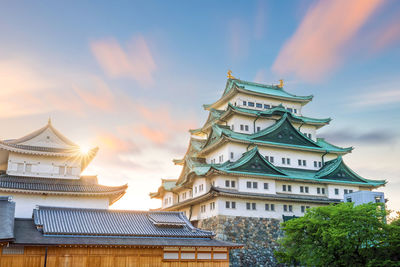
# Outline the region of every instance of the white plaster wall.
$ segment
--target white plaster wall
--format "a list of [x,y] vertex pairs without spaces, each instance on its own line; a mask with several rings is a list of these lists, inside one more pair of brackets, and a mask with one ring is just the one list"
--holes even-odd
[[[50,157],[34,155],[14,153],[10,151],[8,161],[7,174],[11,175],[30,176],[36,177],[59,178],[74,179],[78,179],[81,171],[81,164],[79,160],[75,159],[59,157]],[[32,164],[31,171],[29,172],[22,171],[18,171],[18,163],[23,164]],[[72,167],[72,173],[59,175],[59,167],[61,166]]]
[[109,199],[106,197],[99,198],[95,197],[84,197],[70,196],[48,195],[19,194],[14,193],[0,192],[0,196],[12,196],[13,200],[16,204],[16,208],[15,217],[20,218],[31,218],[33,209],[38,205],[47,206],[65,207],[82,208],[86,208],[109,209]]
[[[242,192],[256,193],[267,194],[275,194],[275,180],[271,179],[266,179],[246,178],[241,178],[243,177],[239,178],[239,183],[238,190]],[[255,188],[247,188],[247,182],[257,182],[259,187]],[[264,183],[268,183],[268,189],[264,189]]]
[[[273,164],[279,167],[286,167],[303,169],[316,170],[320,169],[317,163],[317,167],[314,167],[314,161],[322,161],[322,156],[325,152],[317,152],[294,150],[283,148],[277,148],[258,146],[260,153],[264,156],[274,156],[274,162]],[[207,163],[211,163],[211,159],[216,159],[216,163],[219,163],[218,159],[219,155],[223,155],[224,162],[228,160],[235,161],[239,159],[247,150],[247,144],[227,143],[206,155],[206,159]],[[327,154],[324,158],[325,161],[328,161],[337,157],[333,154]],[[282,164],[282,157],[286,158],[290,158],[291,163],[290,165]],[[306,160],[306,166],[298,166],[298,159]],[[233,159],[230,158],[230,153],[233,152]]]
[[[245,116],[236,114],[232,116],[227,120],[227,125],[232,129],[233,124],[233,131],[238,133],[251,134],[257,132],[257,127],[260,127],[260,132],[266,128],[271,126],[277,122],[277,118],[258,118],[255,123],[255,128],[254,125],[255,117]],[[317,136],[316,135],[316,127],[312,125],[308,125],[304,124],[302,125],[298,123],[293,123],[293,125],[297,130],[301,126],[300,130],[302,133],[311,134],[311,139],[316,141]],[[240,129],[240,125],[249,125],[249,130],[245,132],[245,126],[243,130]]]
[[[323,206],[319,204],[315,204],[294,202],[293,203],[276,201],[262,200],[244,199],[224,197],[217,198],[218,211],[218,215],[233,216],[257,217],[262,218],[273,218],[277,219],[282,220],[282,215],[291,216],[302,216],[305,214],[301,212],[301,206],[310,206],[310,208],[319,206]],[[225,203],[227,201],[232,201],[236,202],[236,209],[226,208]],[[246,202],[252,203],[256,203],[256,210],[246,210]],[[275,211],[265,211],[265,204],[275,204]],[[283,207],[284,204],[293,206],[293,212],[284,212]]]
[[[162,202],[162,206],[163,208],[171,206],[176,203],[177,203],[177,198],[175,194],[171,192],[166,192],[163,197]],[[166,204],[166,200],[168,199],[168,201]]]
[[[359,191],[361,189],[357,186],[344,185],[330,184],[328,186],[328,196],[329,198],[338,199],[343,199],[344,195],[344,189],[353,190],[353,192]],[[337,196],[335,193],[335,188],[339,189],[339,193]]]
[[[206,183],[206,178],[196,178],[194,182],[192,187],[193,197],[196,197],[204,194],[207,193],[208,190],[210,185]],[[202,186],[203,184],[203,189],[201,192],[199,189],[201,184]],[[196,187],[197,189],[197,190],[195,189]]]

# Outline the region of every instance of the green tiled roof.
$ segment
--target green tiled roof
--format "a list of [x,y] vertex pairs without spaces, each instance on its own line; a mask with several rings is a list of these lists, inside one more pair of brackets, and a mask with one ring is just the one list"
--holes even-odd
[[313,118],[302,116],[298,116],[290,112],[281,105],[271,108],[272,109],[259,110],[244,108],[235,106],[230,103],[229,102],[227,111],[226,111],[220,116],[224,116],[225,113],[229,112],[229,110],[237,111],[243,113],[250,114],[262,117],[268,117],[274,115],[279,115],[288,114],[290,119],[293,120],[299,121],[305,123],[326,124],[328,124],[331,120],[331,118],[327,118],[321,119]]
[[341,148],[328,143],[323,139],[317,139],[317,142],[307,137],[295,128],[290,122],[288,118],[288,114],[286,112],[279,121],[259,132],[252,134],[246,134],[235,132],[229,129],[229,127],[213,124],[212,131],[203,149],[209,147],[221,139],[223,136],[241,141],[263,145],[275,145],[301,149],[321,151],[335,153],[345,153],[350,152],[353,148]]
[[251,82],[241,80],[237,79],[228,79],[225,90],[223,94],[225,95],[235,86],[250,92],[253,92],[266,95],[267,96],[272,96],[279,97],[287,99],[298,100],[307,101],[305,102],[311,101],[313,97],[312,95],[306,96],[298,96],[287,92],[282,88],[275,85],[268,85]]
[[[276,167],[266,160],[264,158],[259,152],[258,147],[254,147],[253,149],[243,154],[241,158],[234,162],[227,161],[221,164],[191,163],[186,172],[185,178],[187,178],[189,174],[193,173],[198,176],[204,176],[214,171],[230,174],[247,175],[265,177],[274,177],[287,179],[302,180],[313,182],[327,182],[351,184],[374,187],[386,184],[385,180],[371,180],[363,178],[357,174],[345,165],[341,156],[336,159],[326,162],[320,170],[313,170],[289,168],[284,168]],[[183,179],[176,184],[184,184],[188,179]]]

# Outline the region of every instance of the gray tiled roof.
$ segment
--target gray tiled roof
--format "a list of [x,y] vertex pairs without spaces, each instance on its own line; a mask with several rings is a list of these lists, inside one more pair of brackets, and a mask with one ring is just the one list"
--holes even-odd
[[[200,238],[211,237],[215,234],[209,231],[206,231],[194,228],[183,214],[179,212],[133,211],[94,209],[62,208],[60,207],[45,207],[41,206],[34,210],[34,222],[38,227],[42,229],[44,235],[59,235],[90,236],[125,236],[148,237],[185,237]],[[182,222],[182,225],[171,226],[170,222]],[[162,226],[154,222],[154,218],[160,223],[168,224],[168,227]]]
[[212,190],[219,193],[224,194],[230,195],[236,197],[251,197],[263,199],[282,200],[286,200],[304,202],[310,202],[333,203],[337,203],[342,201],[339,199],[331,199],[327,197],[323,196],[302,195],[296,194],[291,194],[281,193],[271,194],[253,193],[245,192],[241,192],[237,190],[228,189],[216,187],[213,187]]
[[11,202],[11,197],[5,196],[0,196],[0,241],[8,240],[12,240],[14,237],[14,224],[15,206],[15,202]]
[[176,246],[219,247],[242,247],[242,245],[213,239],[211,238],[179,238],[157,237],[124,237],[82,236],[74,236],[73,238],[69,236],[46,236],[37,230],[35,225],[32,219],[15,219],[15,239],[14,244],[27,245],[86,245],[104,245],[117,246],[121,245],[126,246]]
[[6,141],[0,141],[1,143],[10,147],[26,150],[37,151],[45,152],[64,153],[75,153],[79,152],[79,148],[78,146],[71,148],[65,149],[67,148],[57,148],[51,147],[35,146],[16,144],[10,143]]
[[96,182],[87,182],[84,178],[78,179],[66,179],[46,178],[32,177],[12,176],[4,174],[5,175],[0,175],[0,192],[2,188],[7,189],[21,190],[34,191],[43,191],[77,193],[105,193],[103,194],[118,192],[126,190],[127,185],[112,187],[114,186],[108,186],[100,185]]

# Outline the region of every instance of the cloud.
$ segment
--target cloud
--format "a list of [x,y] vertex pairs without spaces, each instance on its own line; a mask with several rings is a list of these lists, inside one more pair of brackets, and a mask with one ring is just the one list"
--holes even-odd
[[83,86],[76,84],[72,86],[73,90],[84,103],[89,106],[99,110],[108,111],[113,111],[115,108],[115,97],[113,93],[107,84],[101,79],[97,77],[93,77],[90,81],[90,83]]
[[90,44],[91,49],[96,59],[107,75],[114,78],[130,78],[135,80],[142,85],[148,86],[154,83],[153,75],[157,67],[147,41],[145,40],[143,36],[138,36],[134,38],[127,44],[126,49],[122,48],[118,41],[114,39],[110,39],[95,41]]
[[354,97],[352,103],[351,101],[350,105],[353,105],[357,107],[366,107],[391,104],[400,103],[400,89],[391,89],[393,90],[380,91],[376,91],[369,93],[361,94]]
[[292,73],[304,80],[314,82],[322,79],[339,64],[344,53],[343,48],[376,11],[384,1],[378,0],[356,0],[350,1],[346,0],[326,1],[320,0],[317,4],[311,7],[306,14],[293,36],[285,43],[273,65],[272,70],[281,75]]
[[168,137],[167,133],[159,129],[153,129],[145,125],[139,125],[137,129],[142,136],[156,144],[162,144],[166,143],[167,140],[168,142]]
[[135,143],[130,140],[125,139],[118,136],[112,133],[105,132],[97,135],[94,142],[97,144],[101,144],[101,147],[109,152],[118,153],[134,153],[139,152],[139,148]]
[[255,81],[253,82],[260,83],[265,83],[266,81],[267,71],[265,69],[262,69],[258,70],[253,80]]
[[254,19],[255,19],[254,24],[254,36],[256,40],[262,39],[265,33],[266,21],[266,1],[258,0],[256,6],[256,13]]
[[234,60],[236,60],[244,58],[248,55],[249,45],[249,41],[248,30],[247,30],[243,21],[237,18],[235,18],[230,21],[228,25],[228,32],[229,36],[228,40],[228,44],[230,55]]
[[387,130],[374,130],[362,133],[355,132],[351,130],[347,129],[340,129],[342,130],[330,131],[331,132],[321,134],[321,137],[325,138],[331,142],[335,143],[344,144],[368,144],[375,145],[394,144],[397,140],[397,133]]
[[399,41],[400,41],[400,29],[399,24],[400,22],[397,16],[396,18],[391,20],[384,28],[380,28],[376,30],[372,37],[373,38],[371,43],[372,47],[372,51],[376,53],[376,52],[381,51],[385,48],[389,46],[393,45]]

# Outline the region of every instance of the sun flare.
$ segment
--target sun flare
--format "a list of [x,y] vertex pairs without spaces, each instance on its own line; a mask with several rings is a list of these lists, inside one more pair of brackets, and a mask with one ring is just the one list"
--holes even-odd
[[80,153],[86,155],[89,153],[90,149],[88,146],[80,146]]

